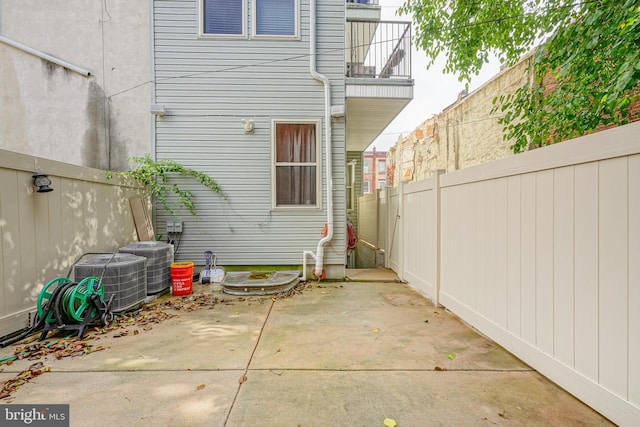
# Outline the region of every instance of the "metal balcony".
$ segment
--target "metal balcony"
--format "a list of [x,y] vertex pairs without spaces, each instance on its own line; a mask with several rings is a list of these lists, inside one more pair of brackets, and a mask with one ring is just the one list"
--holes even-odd
[[398,79],[411,80],[411,22],[373,21],[347,21],[346,26],[346,77],[389,79]]
[[345,90],[347,123],[346,128],[347,151],[363,151],[391,122],[413,98],[413,83],[411,71],[411,24],[407,22],[397,22],[355,19],[347,21],[345,25],[346,50],[345,55]]

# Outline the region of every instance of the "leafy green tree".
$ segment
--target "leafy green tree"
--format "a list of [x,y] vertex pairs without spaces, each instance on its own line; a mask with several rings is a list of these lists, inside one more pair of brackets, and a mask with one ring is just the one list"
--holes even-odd
[[530,70],[532,79],[514,93],[497,97],[493,112],[500,110],[505,114],[498,119],[504,128],[504,138],[513,142],[512,149],[517,152],[592,132],[602,125],[621,125],[638,118],[639,112],[628,109],[634,101],[640,99],[640,0],[407,0],[399,10],[400,14],[412,14],[415,24],[415,45],[426,53],[432,64],[439,54],[446,56],[445,72],[457,74],[461,81],[469,81],[494,54],[504,64],[513,65],[524,54],[537,46]]

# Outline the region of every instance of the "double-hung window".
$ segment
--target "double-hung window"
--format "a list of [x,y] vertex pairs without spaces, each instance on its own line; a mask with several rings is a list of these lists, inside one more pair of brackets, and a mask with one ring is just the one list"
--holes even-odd
[[299,0],[254,0],[254,13],[253,32],[256,37],[297,37],[298,33],[298,8]]
[[273,151],[274,155],[273,168],[273,208],[316,208],[320,206],[320,163],[319,122],[293,122],[273,121]]
[[[257,38],[297,38],[299,34],[299,0],[253,0],[251,36]],[[247,33],[247,24],[249,20],[249,14],[247,8],[248,0],[200,0],[201,22],[200,34],[204,36],[233,37],[245,37]]]
[[380,175],[386,175],[386,160],[384,159],[378,159],[377,162],[377,174]]
[[201,34],[232,37],[237,36],[245,36],[246,32],[246,0],[201,0]]

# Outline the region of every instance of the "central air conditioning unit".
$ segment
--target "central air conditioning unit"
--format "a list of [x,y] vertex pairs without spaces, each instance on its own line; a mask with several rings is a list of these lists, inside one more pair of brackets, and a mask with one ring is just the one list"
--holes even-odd
[[104,300],[109,301],[113,295],[111,312],[121,312],[132,308],[144,302],[147,295],[147,289],[146,258],[127,253],[116,253],[93,256],[75,265],[74,270],[74,278],[77,283],[87,277],[96,277],[101,280],[104,290]]
[[159,293],[170,288],[171,284],[170,269],[171,265],[174,261],[173,245],[168,243],[156,241],[147,241],[145,242],[136,242],[119,249],[119,253],[129,253],[147,258],[147,294],[150,295]]

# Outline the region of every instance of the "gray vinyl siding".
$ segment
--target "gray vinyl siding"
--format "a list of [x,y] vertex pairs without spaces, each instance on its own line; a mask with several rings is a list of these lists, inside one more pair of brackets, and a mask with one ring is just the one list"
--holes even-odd
[[[324,140],[324,94],[322,84],[311,78],[309,71],[309,0],[300,0],[300,40],[269,40],[198,38],[198,6],[196,0],[171,1],[154,0],[154,32],[155,103],[164,104],[168,114],[157,118],[155,129],[156,159],[168,158],[208,174],[219,183],[227,197],[226,201],[198,185],[181,179],[175,180],[193,191],[198,209],[197,218],[182,212],[184,230],[176,259],[202,263],[204,250],[213,250],[221,265],[277,265],[302,264],[302,250],[315,250],[326,219],[326,187],[324,142],[322,164],[322,209],[302,210],[271,210],[271,120],[320,120]],[[317,7],[318,71],[328,76],[332,85],[332,105],[344,105],[344,0],[320,0]],[[325,251],[325,264],[344,264],[346,217],[345,196],[345,132],[343,119],[332,119],[334,212],[335,236]],[[157,234],[164,234],[166,221],[173,219],[159,208],[156,217]],[[241,119],[254,119],[255,133],[244,134]],[[248,7],[248,33],[251,33],[250,3]]]

